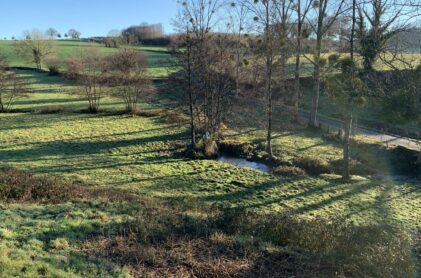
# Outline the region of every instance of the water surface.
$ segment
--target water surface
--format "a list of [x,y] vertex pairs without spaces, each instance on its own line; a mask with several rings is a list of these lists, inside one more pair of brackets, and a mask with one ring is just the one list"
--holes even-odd
[[245,159],[241,158],[237,158],[224,155],[221,155],[217,160],[224,163],[228,163],[234,165],[238,167],[243,167],[255,169],[266,173],[270,172],[270,167],[265,164],[257,162],[249,161]]

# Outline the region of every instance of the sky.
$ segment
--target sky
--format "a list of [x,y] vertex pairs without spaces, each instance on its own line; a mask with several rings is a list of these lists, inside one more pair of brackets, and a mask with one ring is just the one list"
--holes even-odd
[[163,23],[165,33],[172,33],[172,21],[177,13],[177,5],[176,0],[0,0],[0,10],[2,14],[0,17],[0,39],[5,37],[9,39],[13,36],[18,38],[23,36],[24,31],[35,29],[39,29],[43,31],[51,27],[59,31],[62,35],[72,28],[76,29],[82,33],[82,37],[103,36],[113,29],[120,29],[145,22],[150,23]]

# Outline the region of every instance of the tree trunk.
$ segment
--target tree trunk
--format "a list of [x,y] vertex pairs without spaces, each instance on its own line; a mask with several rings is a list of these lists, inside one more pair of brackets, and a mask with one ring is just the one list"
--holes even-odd
[[[240,82],[239,78],[240,74],[240,53],[239,49],[237,49],[236,60],[236,75],[235,79],[236,85],[236,96],[239,96],[240,92]],[[239,47],[241,46],[236,46]]]
[[[317,117],[319,101],[320,93],[320,84],[321,80],[320,71],[320,61],[322,42],[322,25],[320,25],[317,36],[316,44],[316,48],[314,65],[314,81],[315,85],[313,97],[312,102],[312,106],[309,125],[315,127],[317,126]],[[322,22],[318,24],[323,24],[323,22]]]
[[353,0],[352,5],[352,24],[351,28],[350,45],[350,57],[353,62],[354,60],[354,40],[355,34],[356,16],[356,0]]
[[350,142],[351,132],[353,117],[352,111],[350,111],[346,118],[344,122],[344,129],[345,133],[344,135],[343,156],[343,162],[344,166],[343,173],[343,177],[342,175],[343,180],[350,180]]
[[295,72],[295,84],[294,82],[295,98],[294,107],[295,119],[298,123],[299,119],[299,112],[300,90],[300,71],[301,42],[302,30],[301,9],[301,3],[302,2],[298,1],[297,8],[297,16],[298,20],[297,27],[297,44],[296,51]]
[[190,122],[190,128],[191,144],[191,148],[194,149],[196,145],[196,136],[195,132],[194,115],[194,106],[193,99],[192,82],[191,55],[191,51],[190,42],[188,38],[187,45],[187,65],[188,85],[189,102]]
[[266,70],[265,74],[266,79],[267,109],[267,143],[266,150],[270,158],[272,158],[273,154],[271,142],[272,136],[272,111],[273,107],[272,102],[272,69],[273,65],[272,56],[273,58],[272,40],[270,32],[271,32],[269,9],[269,5],[270,4],[266,3],[266,60]]
[[268,88],[268,99],[267,103],[268,115],[267,137],[267,145],[266,150],[269,155],[269,157],[273,157],[272,144],[271,146],[272,132],[272,101],[271,86],[269,83]]
[[[299,118],[299,111],[300,91],[300,56],[301,50],[297,50],[295,68],[295,81],[294,85],[295,95],[294,108],[295,118],[298,122]],[[299,38],[297,41],[298,46],[296,47],[300,49],[301,45],[300,46],[301,42]]]

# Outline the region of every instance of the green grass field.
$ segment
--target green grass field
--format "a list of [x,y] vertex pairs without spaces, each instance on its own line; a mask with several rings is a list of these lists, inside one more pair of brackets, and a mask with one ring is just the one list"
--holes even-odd
[[[146,46],[138,48],[144,52],[149,61],[149,73],[152,78],[162,78],[167,76],[172,71],[173,63],[170,55],[166,53],[166,49],[161,47]],[[117,51],[117,48],[109,48],[105,47],[101,44],[85,42],[86,41],[64,40],[58,40],[53,43],[54,47],[54,51],[58,56],[60,60],[64,63],[67,58],[74,56],[78,56],[89,47],[94,47],[106,55]],[[19,56],[16,52],[15,45],[16,41],[8,41],[2,40],[0,43],[0,54],[6,57],[10,66],[15,67],[31,67],[35,68],[35,65]]]
[[[403,185],[395,186],[386,182],[373,181],[363,178],[351,184],[342,185],[336,175],[318,179],[306,178],[288,181],[252,170],[238,168],[215,161],[186,161],[172,157],[171,149],[186,136],[184,128],[162,123],[159,118],[145,118],[121,116],[97,116],[78,114],[57,114],[51,115],[14,113],[2,115],[2,131],[0,139],[2,146],[0,153],[2,164],[12,166],[35,173],[64,176],[71,179],[80,179],[86,183],[104,186],[120,187],[137,193],[164,198],[189,198],[206,201],[226,201],[232,204],[249,206],[267,211],[278,211],[291,208],[300,212],[305,216],[343,213],[348,214],[356,221],[376,220],[376,198],[387,191],[392,200],[410,189],[412,185]],[[297,154],[303,153],[310,156],[319,153],[336,158],[340,158],[340,149],[328,145],[316,137],[298,133],[299,134],[280,134],[275,141],[276,148],[285,149]],[[391,219],[404,219],[408,224],[417,225],[421,223],[415,219],[419,216],[419,195],[413,191],[413,198],[391,202],[397,208],[392,207]],[[366,209],[358,212],[361,207]]]
[[[210,160],[188,160],[178,154],[182,149],[188,135],[186,125],[168,122],[152,113],[149,117],[118,115],[114,113],[90,114],[76,113],[88,105],[82,97],[70,94],[75,87],[58,77],[31,71],[17,71],[20,76],[29,80],[34,93],[17,101],[13,108],[32,113],[0,113],[0,167],[16,167],[41,177],[52,177],[80,183],[88,187],[105,189],[168,205],[181,204],[186,215],[194,215],[197,224],[204,214],[198,207],[226,206],[266,215],[288,214],[299,220],[307,221],[340,217],[355,227],[386,224],[411,232],[421,228],[421,192],[418,183],[395,182],[361,175],[344,184],[338,174],[326,174],[316,177],[304,176],[284,177]],[[39,202],[0,202],[0,276],[32,277],[36,276],[59,277],[130,277],[134,267],[129,263],[130,247],[123,251],[128,253],[127,261],[119,261],[116,254],[105,256],[106,237],[124,233],[124,223],[142,215],[145,204],[125,200],[109,201],[99,197],[65,201],[54,204]],[[305,129],[286,127],[280,112],[275,121],[274,147],[275,155],[288,163],[301,156],[316,157],[333,164],[341,158],[341,145]],[[231,118],[231,128],[225,133],[226,140],[259,144],[264,135],[264,128],[258,125],[260,112],[255,109],[247,114],[257,125],[252,125],[249,120]],[[353,154],[360,167],[389,174],[389,161],[383,150],[361,139],[357,145]],[[157,259],[162,253],[178,252],[185,255],[177,240],[172,238],[162,250],[157,247],[161,242],[159,232],[157,242],[148,243],[140,249],[151,261],[141,262],[146,269],[148,265],[163,267]],[[167,74],[166,55],[161,49],[147,47],[143,49],[150,60],[152,77],[162,77]],[[139,109],[146,111],[165,108],[161,103],[174,96],[172,92],[158,92],[157,101],[142,104]],[[102,108],[108,112],[116,112],[125,108],[120,100],[104,98]],[[81,43],[60,41],[61,57],[73,55]],[[162,215],[162,223],[174,216],[163,209],[153,207],[152,215]],[[64,107],[67,113],[47,114],[38,113],[50,107]],[[266,241],[260,248],[267,250],[285,250]],[[248,106],[240,104],[234,107],[235,114],[244,114]],[[250,242],[244,235],[235,235],[236,242]],[[12,66],[23,62],[9,53]],[[147,226],[152,216],[146,215],[141,225]],[[4,42],[0,42],[0,51],[11,48]],[[215,234],[210,238],[216,242],[224,236]],[[216,255],[214,263],[225,261]],[[111,51],[99,46],[104,51]]]

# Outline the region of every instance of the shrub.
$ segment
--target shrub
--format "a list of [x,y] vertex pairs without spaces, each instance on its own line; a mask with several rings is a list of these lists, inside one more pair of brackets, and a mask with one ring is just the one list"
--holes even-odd
[[166,123],[173,124],[180,124],[187,123],[188,121],[188,116],[180,112],[179,112],[172,110],[166,110],[161,113],[161,115],[164,119]]
[[[163,270],[167,275],[173,273],[193,273],[200,274],[212,272],[214,276],[243,277],[243,269],[232,267],[239,264],[245,264],[247,277],[263,276],[268,277],[285,277],[281,273],[293,274],[299,277],[413,277],[416,272],[416,259],[412,258],[411,239],[409,235],[387,224],[355,225],[339,217],[334,217],[330,219],[318,218],[307,220],[299,220],[296,216],[287,214],[257,214],[238,208],[212,206],[197,208],[204,213],[194,214],[184,213],[176,207],[157,210],[152,208],[140,211],[135,220],[124,223],[127,232],[121,232],[116,235],[110,235],[109,240],[100,240],[101,249],[89,248],[97,251],[97,255],[107,255],[122,263],[134,266],[144,265],[143,271],[155,271],[165,265]],[[270,252],[263,249],[269,242],[272,247]],[[212,267],[216,261],[220,262],[220,267]],[[183,265],[188,265],[190,269],[184,269]]]
[[235,157],[239,157],[246,158],[251,156],[255,153],[256,146],[252,144],[244,142],[221,141],[220,141],[218,144],[220,151],[225,154]]
[[65,110],[64,106],[50,106],[45,108],[44,108],[39,111],[40,114],[54,114],[66,112],[66,108]]
[[420,152],[414,151],[401,146],[398,146],[392,150],[392,162],[393,168],[396,173],[401,175],[416,176],[421,176],[421,156]]
[[283,176],[305,176],[306,174],[306,172],[302,169],[298,167],[294,166],[280,166],[273,169],[273,174]]
[[135,110],[130,111],[126,110],[121,112],[122,113],[118,112],[118,114],[127,114],[135,116],[145,117],[148,118],[153,117],[157,117],[161,116],[161,111],[156,109],[144,110],[135,109]]
[[49,70],[49,74],[52,75],[57,75],[60,73],[60,69],[61,63],[58,57],[56,56],[50,56],[52,57],[48,57],[45,62]]
[[56,178],[35,177],[31,174],[12,168],[4,168],[0,170],[0,200],[7,201],[27,201],[37,201],[41,202],[46,201],[55,203],[60,201],[67,200],[78,195],[83,195],[85,192],[83,187],[79,185],[62,181]]
[[303,157],[298,157],[293,160],[293,163],[295,166],[305,170],[308,174],[313,175],[318,175],[327,173],[331,173],[332,171],[331,167],[328,161],[322,159],[317,157],[301,156]]
[[77,78],[82,71],[83,69],[83,61],[81,58],[77,57],[71,57],[66,60],[66,77],[71,80],[73,80]]

